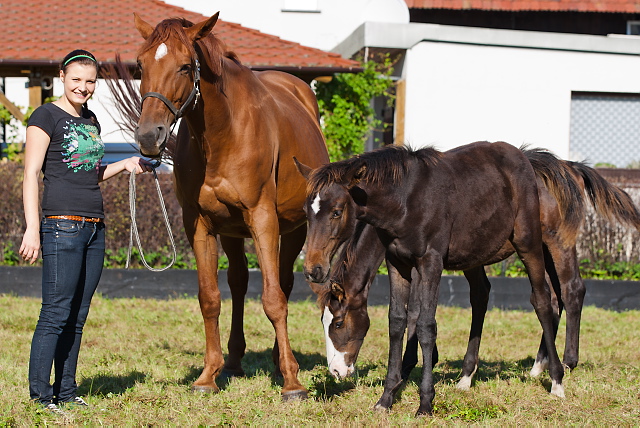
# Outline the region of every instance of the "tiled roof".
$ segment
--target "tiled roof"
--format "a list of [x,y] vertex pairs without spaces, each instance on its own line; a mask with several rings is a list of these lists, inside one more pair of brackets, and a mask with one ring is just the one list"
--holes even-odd
[[[55,65],[70,51],[77,48],[86,49],[94,53],[99,61],[113,61],[117,52],[125,62],[135,61],[136,52],[143,41],[134,24],[133,12],[153,26],[165,18],[183,17],[193,22],[200,22],[208,17],[156,0],[96,0],[88,2],[79,2],[64,0],[0,0],[0,26],[2,33],[0,44],[0,65],[27,63],[50,62]],[[244,64],[253,68],[293,68],[348,69],[359,66],[356,62],[343,58],[339,55],[308,47],[235,24],[219,20],[214,29],[214,33],[224,40],[230,50],[234,50]]]
[[640,1],[636,0],[404,0],[410,9],[442,9],[461,10],[465,9],[486,10],[515,11],[566,11],[589,12],[637,13],[640,12]]

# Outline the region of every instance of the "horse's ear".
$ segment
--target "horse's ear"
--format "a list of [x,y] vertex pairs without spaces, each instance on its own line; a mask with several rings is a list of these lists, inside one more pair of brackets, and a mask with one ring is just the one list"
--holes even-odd
[[219,13],[219,11],[208,19],[193,26],[185,29],[185,31],[190,40],[195,42],[207,36],[211,31],[215,25],[218,19]]
[[143,20],[142,20],[138,14],[134,12],[134,19],[135,25],[138,30],[142,36],[145,40],[151,35],[154,29],[152,26]]
[[341,284],[340,284],[336,282],[332,281],[330,283],[331,291],[332,295],[339,301],[337,302],[342,302],[345,297],[345,291]]
[[312,168],[298,161],[296,157],[294,155],[293,159],[297,169],[300,174],[308,181],[310,175],[312,171]]
[[367,170],[367,165],[363,164],[356,170],[348,181],[347,188],[351,188],[355,186],[360,183]]

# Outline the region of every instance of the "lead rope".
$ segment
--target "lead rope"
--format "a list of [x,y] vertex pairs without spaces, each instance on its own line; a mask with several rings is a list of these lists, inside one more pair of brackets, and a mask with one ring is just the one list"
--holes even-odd
[[160,203],[163,214],[166,227],[172,247],[172,260],[168,265],[162,268],[153,268],[146,262],[138,231],[136,219],[136,186],[135,182],[137,173],[131,172],[130,176],[129,187],[130,208],[131,222],[129,246],[126,263],[126,268],[129,268],[133,244],[133,236],[135,235],[136,240],[141,260],[144,266],[149,270],[155,272],[160,272],[169,268],[175,263],[177,256],[176,248],[166,209],[157,174],[155,169],[159,166],[160,162],[156,162],[153,166],[153,173]]

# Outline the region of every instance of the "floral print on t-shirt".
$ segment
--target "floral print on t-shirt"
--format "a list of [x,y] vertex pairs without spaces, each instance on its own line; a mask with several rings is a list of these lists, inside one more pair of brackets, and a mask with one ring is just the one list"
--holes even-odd
[[65,131],[62,145],[65,150],[63,154],[63,160],[69,168],[76,172],[82,170],[89,171],[99,167],[104,153],[104,144],[102,140],[97,127],[93,125],[83,124],[68,120],[63,128]]

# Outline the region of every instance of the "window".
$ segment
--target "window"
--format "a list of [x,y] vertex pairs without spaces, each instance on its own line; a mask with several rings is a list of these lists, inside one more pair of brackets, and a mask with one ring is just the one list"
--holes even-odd
[[573,92],[571,100],[570,140],[569,150],[571,159],[580,161],[585,160],[592,165],[603,164],[614,165],[619,168],[625,168],[640,161],[640,94],[610,93],[595,93]]
[[627,35],[640,35],[640,21],[627,21]]

